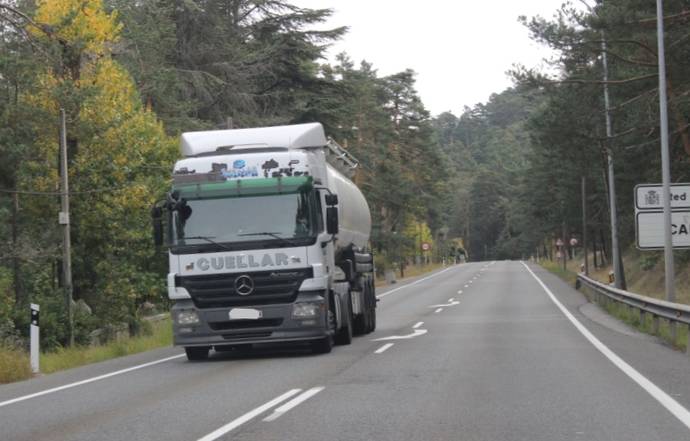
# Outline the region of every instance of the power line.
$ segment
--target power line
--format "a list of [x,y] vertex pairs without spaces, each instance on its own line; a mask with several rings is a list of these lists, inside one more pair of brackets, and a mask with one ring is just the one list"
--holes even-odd
[[56,196],[68,195],[91,194],[98,193],[115,192],[124,190],[132,186],[130,185],[126,186],[104,188],[91,190],[77,191],[62,192],[58,191],[40,191],[22,190],[0,189],[0,193],[11,194],[35,195]]

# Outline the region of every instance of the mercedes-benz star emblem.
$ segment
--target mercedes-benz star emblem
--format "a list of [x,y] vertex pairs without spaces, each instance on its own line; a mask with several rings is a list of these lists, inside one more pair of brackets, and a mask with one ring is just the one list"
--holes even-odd
[[237,294],[244,296],[251,294],[254,290],[254,281],[250,276],[246,275],[241,276],[237,277],[234,284]]

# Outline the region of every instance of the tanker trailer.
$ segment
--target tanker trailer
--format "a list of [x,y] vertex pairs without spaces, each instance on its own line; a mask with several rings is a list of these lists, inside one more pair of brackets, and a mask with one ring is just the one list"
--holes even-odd
[[172,190],[152,209],[155,243],[167,246],[169,255],[168,292],[172,305],[174,344],[184,347],[189,360],[207,359],[211,347],[217,351],[246,349],[256,344],[292,342],[305,342],[317,353],[331,352],[333,344],[350,344],[353,335],[373,332],[376,326],[376,302],[373,273],[373,257],[368,245],[371,227],[369,207],[362,193],[349,178],[358,164],[348,152],[326,137],[320,123],[246,129],[191,132],[181,134],[181,152],[184,157],[174,165]]

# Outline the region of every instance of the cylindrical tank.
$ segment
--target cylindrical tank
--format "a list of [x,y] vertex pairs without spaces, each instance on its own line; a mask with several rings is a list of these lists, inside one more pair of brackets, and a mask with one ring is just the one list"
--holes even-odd
[[329,187],[338,197],[339,231],[337,236],[336,247],[337,251],[345,249],[352,245],[359,249],[367,247],[371,231],[371,217],[369,207],[364,196],[356,185],[343,175],[328,164],[327,168],[328,174]]

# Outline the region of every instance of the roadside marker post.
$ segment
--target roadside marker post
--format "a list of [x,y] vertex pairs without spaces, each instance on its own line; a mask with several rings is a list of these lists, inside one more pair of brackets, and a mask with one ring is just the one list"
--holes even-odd
[[31,303],[30,308],[31,312],[30,329],[30,360],[32,372],[36,374],[40,372],[39,360],[40,348],[40,326],[39,321],[40,305]]

